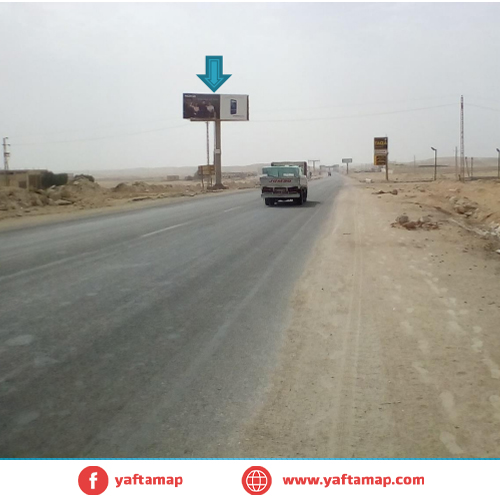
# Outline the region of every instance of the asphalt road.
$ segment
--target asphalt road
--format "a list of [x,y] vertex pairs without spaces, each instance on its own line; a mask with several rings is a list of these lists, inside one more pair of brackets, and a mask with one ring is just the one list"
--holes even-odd
[[0,457],[239,457],[240,428],[261,402],[283,340],[283,331],[290,314],[288,299],[343,183],[338,175],[311,183],[306,206],[266,207],[256,191],[196,199],[189,202],[0,232]]

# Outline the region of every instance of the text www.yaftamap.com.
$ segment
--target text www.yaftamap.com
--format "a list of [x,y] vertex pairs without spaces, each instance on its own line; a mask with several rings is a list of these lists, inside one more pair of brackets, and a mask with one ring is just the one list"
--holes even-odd
[[315,485],[327,487],[335,485],[379,485],[385,487],[392,485],[424,485],[424,476],[416,476],[412,477],[408,476],[399,476],[395,478],[388,476],[352,476],[344,473],[342,476],[320,477],[283,477],[283,481],[285,485]]

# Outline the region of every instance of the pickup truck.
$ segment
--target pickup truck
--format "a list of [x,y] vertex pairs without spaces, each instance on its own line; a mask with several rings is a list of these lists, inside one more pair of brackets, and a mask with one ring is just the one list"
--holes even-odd
[[302,167],[296,164],[281,164],[279,165],[264,167],[260,179],[260,183],[262,191],[261,197],[263,198],[267,206],[273,206],[279,201],[291,200],[296,204],[301,205],[307,201],[308,185],[307,177]]

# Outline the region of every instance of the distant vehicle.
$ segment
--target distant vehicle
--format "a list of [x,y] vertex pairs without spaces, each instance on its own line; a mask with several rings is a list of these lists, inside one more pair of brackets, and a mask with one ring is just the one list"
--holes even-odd
[[284,201],[291,200],[296,204],[301,205],[307,201],[308,189],[308,182],[302,166],[286,164],[274,165],[262,168],[262,174],[260,181],[262,192],[261,196],[264,200],[267,206],[273,206],[279,201]]

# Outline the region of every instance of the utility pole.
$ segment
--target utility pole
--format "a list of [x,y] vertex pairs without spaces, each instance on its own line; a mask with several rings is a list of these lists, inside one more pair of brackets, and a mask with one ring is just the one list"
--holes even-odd
[[466,180],[465,179],[465,167],[464,144],[464,99],[462,94],[461,98],[460,117],[460,161],[462,181]]
[[496,148],[496,150],[498,154],[498,178],[500,178],[500,148]]
[[430,148],[434,151],[434,179],[432,180],[436,181],[437,177],[437,149],[433,147]]
[[459,178],[458,167],[458,147],[455,147],[455,168],[456,180],[460,179]]
[[474,158],[472,156],[471,159],[471,176],[470,174],[471,180],[473,180],[473,162]]
[[9,170],[9,160],[10,152],[7,151],[7,147],[11,145],[9,144],[7,144],[8,137],[4,137],[3,140],[3,148],[4,164],[4,168],[6,171]]
[[11,145],[7,143],[8,137],[4,137],[3,140],[3,148],[4,164],[5,182],[5,186],[9,185],[8,173],[9,167],[9,162],[10,152],[7,151],[7,147]]

